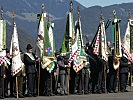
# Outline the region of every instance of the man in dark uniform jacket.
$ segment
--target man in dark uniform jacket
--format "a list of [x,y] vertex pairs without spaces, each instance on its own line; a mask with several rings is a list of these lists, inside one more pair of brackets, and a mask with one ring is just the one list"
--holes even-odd
[[[88,94],[89,92],[88,88],[89,90],[88,84],[89,86],[89,69],[88,71],[89,67],[89,62],[88,62],[84,61],[84,65],[83,69],[78,72],[78,81],[79,79],[78,84],[78,94],[81,95],[82,93],[82,89],[84,89],[83,92],[84,90],[84,94]],[[87,60],[89,61],[89,59]]]
[[114,52],[114,50],[112,50],[112,55],[108,57],[108,61],[109,71],[109,75],[108,79],[109,77],[109,82],[108,91],[109,93],[113,93],[114,92],[115,93],[116,92],[117,80],[117,71],[119,70],[115,70],[113,66]]
[[104,82],[103,78],[104,79],[103,75],[104,77],[104,63],[101,58],[98,58],[97,61],[98,75],[97,88],[97,93],[99,93],[100,94],[105,92],[104,88],[105,88],[103,84]]
[[27,84],[28,96],[30,97],[34,96],[35,98],[36,94],[36,83],[37,77],[35,76],[37,76],[36,61],[40,60],[36,58],[35,53],[34,55],[32,51],[32,47],[29,43],[27,46],[27,53],[24,54],[24,62],[26,70],[27,80]]
[[91,82],[91,85],[92,83],[91,88],[92,93],[94,93],[96,92],[95,89],[97,81],[98,74],[96,73],[98,73],[97,64],[97,55],[94,55],[93,52],[93,48],[89,46],[88,48],[89,48],[87,53],[90,59],[89,58],[90,66],[90,72],[91,70],[90,76],[91,80],[90,78]]
[[129,63],[128,65],[128,59],[127,59],[125,54],[123,54],[123,55],[120,62],[120,91],[123,92],[128,92],[126,89],[127,82],[128,78],[128,74],[129,68],[128,67]]
[[2,66],[0,66],[0,99],[4,99],[4,97],[2,95],[2,80],[3,76],[2,71]]
[[67,95],[68,93],[68,76],[67,69],[68,65],[65,65],[65,58],[64,58],[60,56],[57,58],[57,61],[59,68],[60,81],[61,85],[61,95]]
[[[7,99],[8,95],[8,84],[10,81],[12,76],[11,75],[11,65],[8,65],[8,63],[6,68],[5,66],[5,74],[6,76],[4,80],[4,88],[5,96]],[[8,61],[11,62],[11,58],[9,52],[9,50],[6,50],[6,53]],[[10,90],[12,88],[10,85]],[[11,94],[11,91],[10,92]]]

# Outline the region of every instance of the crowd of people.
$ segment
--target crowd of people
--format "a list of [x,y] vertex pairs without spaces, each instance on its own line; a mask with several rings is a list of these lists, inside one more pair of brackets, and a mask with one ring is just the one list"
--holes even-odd
[[[38,94],[41,96],[46,96],[63,95],[76,94],[80,95],[84,94],[95,93],[101,94],[102,93],[116,93],[120,91],[121,92],[127,92],[129,91],[125,88],[127,87],[127,83],[131,83],[128,79],[128,73],[132,74],[132,69],[131,71],[132,66],[131,62],[127,59],[127,57],[123,52],[123,56],[120,60],[120,64],[118,69],[116,71],[113,67],[114,53],[113,48],[112,50],[109,41],[108,43],[108,62],[103,61],[100,57],[94,54],[93,53],[93,49],[91,46],[87,46],[86,52],[87,56],[87,61],[84,61],[84,66],[80,71],[76,72],[74,71],[73,66],[73,62],[70,64],[68,64],[68,60],[69,56],[61,56],[59,51],[56,51],[55,54],[56,60],[54,61],[55,65],[54,70],[50,73],[46,70],[48,69],[44,69],[39,65],[41,65],[40,58],[35,55],[32,50],[33,49],[31,45],[29,43],[27,46],[27,52],[25,53],[21,52],[21,58],[24,64],[24,68],[18,73],[14,76],[12,78],[11,73],[11,65],[7,65],[4,69],[1,64],[0,71],[0,99],[2,99],[12,97],[17,97],[17,91],[18,93],[19,98],[30,97],[34,97],[38,96]],[[11,58],[8,49],[6,52],[8,60],[11,62]],[[40,71],[39,73],[39,69],[40,67]],[[16,79],[17,76],[17,81]]]

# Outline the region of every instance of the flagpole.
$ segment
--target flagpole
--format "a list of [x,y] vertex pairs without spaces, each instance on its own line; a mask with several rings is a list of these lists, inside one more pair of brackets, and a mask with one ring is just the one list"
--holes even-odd
[[[19,98],[18,93],[18,78],[16,74],[16,87],[17,99]],[[12,13],[13,25],[14,26],[15,17],[15,13],[13,11]]]
[[107,75],[106,70],[106,62],[104,65],[104,78],[105,84],[104,82],[105,86],[105,93],[107,93],[107,85],[106,80],[107,76],[105,75]]
[[[2,94],[4,98],[4,73],[5,67],[3,63],[2,65],[2,77],[3,75],[2,82]],[[1,7],[1,20],[3,20],[3,16],[4,10],[3,12],[3,7]]]
[[[132,88],[132,64],[131,62],[130,74],[130,82],[131,80],[130,84],[131,82],[130,89],[131,92]],[[131,12],[130,8],[128,12],[129,19],[132,19]],[[131,39],[130,42],[131,44]],[[130,52],[131,54],[131,49]],[[130,34],[131,36],[131,33]],[[131,46],[131,45],[130,44],[130,46]]]
[[52,86],[52,82],[53,84],[52,79],[52,73],[51,71],[50,76],[51,80],[50,78],[51,84],[50,83],[51,86],[51,95],[53,93]]
[[40,64],[41,62],[39,60],[38,71],[38,95],[39,97],[40,85]]
[[4,98],[4,73],[5,67],[3,63],[2,65],[2,77],[3,75],[2,82],[2,94]]
[[16,74],[16,87],[17,99],[19,98],[18,93],[18,78]]
[[[38,72],[38,97],[40,93],[39,94],[40,88],[40,68],[42,63],[40,62],[42,61],[39,61]],[[43,12],[44,13],[44,9],[45,8],[44,5],[44,0],[42,2],[42,14]],[[41,57],[40,55],[41,59],[43,59],[43,56],[41,51],[40,49]],[[43,13],[43,16],[44,18],[44,16],[45,15]]]
[[[104,83],[105,89],[105,93],[107,93],[107,89],[106,84],[107,86],[106,79],[107,75],[106,77],[107,73],[106,72],[106,62],[103,63],[104,75]],[[100,18],[101,22],[104,20],[103,15],[102,9],[101,11]],[[108,22],[107,21],[107,23],[108,23]],[[104,33],[104,35],[105,35],[105,34]],[[105,43],[104,42],[104,44],[105,44]],[[105,52],[105,51],[104,50],[104,52]]]
[[119,67],[117,72],[118,74],[118,94],[120,94],[120,78],[119,71]]
[[83,74],[84,70],[84,67],[82,70],[82,84],[83,94],[84,96],[84,72]]
[[70,65],[68,68],[68,95],[70,95],[69,90],[69,86],[70,74]]

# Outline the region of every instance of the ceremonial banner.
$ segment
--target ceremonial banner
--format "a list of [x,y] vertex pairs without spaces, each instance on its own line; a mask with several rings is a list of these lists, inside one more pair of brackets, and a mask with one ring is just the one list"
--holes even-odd
[[0,51],[3,51],[1,50],[6,49],[6,20],[0,20]]
[[44,36],[46,28],[46,13],[42,13],[40,17],[40,18],[38,26],[38,34],[37,41],[37,45],[40,51],[40,55],[38,56],[42,57],[44,45]]
[[83,62],[85,61],[86,63],[87,61],[86,55],[87,56],[85,52],[85,48],[84,48],[82,34],[81,25],[80,18],[77,22],[76,27],[76,38],[77,36],[76,40],[77,39],[76,43],[77,41],[77,46],[78,48],[76,58],[74,59],[74,63],[73,68],[76,72],[80,71],[84,66]]
[[18,36],[16,24],[14,21],[13,25],[14,23],[13,27],[13,31],[11,45],[12,43],[11,47],[12,61],[11,73],[13,76],[17,74],[18,72],[22,70],[23,64],[21,60],[20,52],[19,45]]
[[130,23],[128,21],[126,32],[124,37],[123,46],[127,51],[129,54],[130,52]]
[[121,43],[120,30],[120,21],[122,20],[115,18],[114,19],[114,20],[112,24],[113,24],[114,28],[114,59],[113,63],[114,67],[115,70],[119,68],[120,62],[121,61],[119,61],[122,56],[122,52]]
[[0,20],[0,66],[5,62],[6,64],[6,49],[5,51],[6,47],[6,20]]
[[6,50],[2,50],[1,52],[0,50],[0,67],[6,60]]
[[101,24],[101,52],[102,58],[104,61],[108,61],[107,50],[106,36],[105,29],[104,21],[102,19]]
[[131,32],[130,28],[131,30],[131,26],[132,24],[130,23],[133,23],[133,20],[131,19],[129,19],[129,20],[126,31],[124,38],[124,39],[123,43],[122,48],[124,52],[127,56],[129,60],[133,63],[133,58],[131,54],[133,53],[130,53],[131,49],[130,47],[131,47],[130,43],[131,45],[130,41],[131,43],[131,37],[130,36]]
[[55,46],[54,41],[53,31],[54,23],[48,22],[47,27],[47,31],[45,32],[44,39],[44,44],[43,59],[43,66],[41,67],[46,68],[51,74],[51,72],[54,68],[55,64],[54,63],[55,56],[54,55]]
[[130,20],[130,52],[132,55],[133,57],[133,20]]
[[94,54],[99,55],[99,51],[100,47],[99,49],[100,44],[101,32],[101,25],[99,25],[98,30],[98,34],[97,35],[95,44],[93,52]]
[[[67,17],[66,30],[66,32],[65,32],[62,44],[61,49],[61,55],[64,56],[68,56],[66,55],[71,54],[72,50],[72,41],[73,41],[75,37],[74,36],[74,30],[73,17],[71,12],[70,11]],[[70,59],[68,60],[71,62],[73,58],[72,58]],[[72,57],[72,55],[70,56]]]
[[114,19],[114,27],[115,25],[114,30],[114,46],[115,56],[118,57],[122,57],[121,47],[121,43],[120,30],[120,25],[119,27],[120,20],[118,19]]

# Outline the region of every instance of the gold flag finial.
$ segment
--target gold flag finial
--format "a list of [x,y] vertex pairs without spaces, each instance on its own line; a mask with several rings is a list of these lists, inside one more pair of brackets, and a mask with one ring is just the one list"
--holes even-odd
[[78,20],[79,22],[80,18],[80,7],[78,6],[77,8]]
[[72,7],[73,5],[72,0],[70,0],[70,12],[72,12]]
[[43,1],[42,6],[42,11],[44,14],[44,7],[45,9],[44,3]]
[[113,13],[115,19],[116,17],[116,10],[114,8]]
[[3,7],[1,7],[1,19],[3,19],[3,16],[4,12]]
[[131,10],[129,8],[128,13],[129,19],[133,18],[132,17],[131,14]]
[[12,18],[14,19],[16,15],[14,14],[16,13],[12,12]]
[[100,17],[101,22],[104,18],[103,17],[103,13],[101,8]]
[[52,21],[50,20],[50,16],[48,12],[48,22]]

